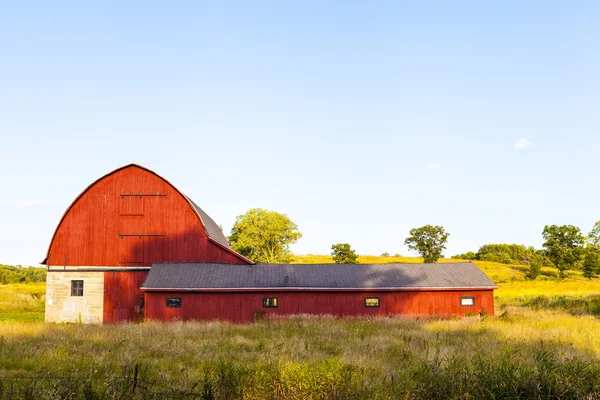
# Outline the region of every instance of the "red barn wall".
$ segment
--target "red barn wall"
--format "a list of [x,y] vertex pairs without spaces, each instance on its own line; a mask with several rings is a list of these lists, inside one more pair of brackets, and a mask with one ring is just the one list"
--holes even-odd
[[[144,295],[140,288],[149,271],[133,271],[119,272],[112,271],[108,272],[104,272],[104,294],[103,323],[130,321],[142,321],[143,319],[136,308],[143,305]],[[140,311],[144,312],[146,307],[142,307]]]
[[[493,290],[469,290],[465,291],[391,291],[355,292],[275,291],[253,292],[206,292],[202,293],[162,292],[146,291],[145,296],[146,319],[166,320],[178,319],[187,320],[203,320],[218,319],[236,322],[253,321],[255,310],[261,310],[268,314],[282,315],[303,313],[312,314],[331,314],[337,316],[375,315],[380,316],[397,314],[410,315],[464,315],[470,312],[477,313],[484,311],[491,315],[494,315],[494,303]],[[262,308],[263,297],[278,297],[278,308]],[[364,297],[380,297],[380,308],[365,308]],[[167,308],[165,304],[168,297],[179,297],[183,300],[181,308]],[[475,296],[475,306],[460,306],[460,296]]]
[[[244,261],[210,241],[199,218],[186,199],[165,180],[151,172],[136,166],[129,166],[106,176],[91,186],[74,203],[61,221],[50,246],[48,264],[56,266],[150,266],[154,263],[167,262],[211,262],[245,264]],[[122,194],[160,194],[160,196],[122,196]]]

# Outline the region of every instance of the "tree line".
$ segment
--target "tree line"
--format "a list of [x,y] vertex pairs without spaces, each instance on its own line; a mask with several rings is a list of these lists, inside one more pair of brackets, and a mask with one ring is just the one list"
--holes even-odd
[[[541,233],[544,241],[542,250],[517,244],[486,244],[480,247],[478,251],[457,255],[453,258],[498,262],[508,264],[520,264],[529,265],[527,277],[534,280],[540,273],[542,265],[554,266],[558,271],[560,277],[564,278],[566,270],[582,269],[584,277],[592,278],[600,274],[600,221],[598,221],[586,237],[577,226],[569,225],[546,225]],[[231,247],[241,254],[257,262],[272,263],[289,263],[293,256],[289,247],[303,236],[296,225],[284,214],[258,208],[254,208],[236,218],[229,240]],[[418,252],[426,263],[436,263],[443,255],[450,234],[440,225],[426,225],[421,227],[411,229],[404,243],[411,250]],[[348,243],[338,243],[331,246],[331,255],[335,263],[357,263],[358,256]]]
[[37,282],[46,282],[46,269],[42,267],[34,267],[32,266],[24,268],[19,265],[15,266],[0,264],[0,284],[20,283]]

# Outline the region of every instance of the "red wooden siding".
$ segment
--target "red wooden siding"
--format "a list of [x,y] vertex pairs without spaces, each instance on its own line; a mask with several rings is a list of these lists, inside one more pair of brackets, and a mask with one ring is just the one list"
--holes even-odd
[[135,307],[141,305],[144,298],[144,294],[140,288],[149,271],[127,271],[123,272],[104,272],[104,299],[103,322],[140,321],[142,320]]
[[[149,319],[164,320],[181,319],[185,320],[200,319],[219,319],[237,322],[252,321],[256,310],[263,311],[268,314],[329,314],[340,316],[377,315],[381,316],[399,314],[416,316],[421,315],[464,315],[470,312],[479,313],[485,310],[489,315],[494,315],[494,305],[493,290],[468,290],[466,291],[425,291],[411,292],[407,291],[337,292],[295,292],[273,291],[242,293],[237,292],[199,293],[171,292],[156,292],[146,291],[145,296],[145,317]],[[262,300],[266,297],[278,297],[278,308],[262,308]],[[166,308],[166,298],[177,297],[182,299],[182,308]],[[380,308],[366,308],[363,301],[367,297],[378,297],[380,301]],[[460,306],[460,296],[475,296],[475,306]]]
[[167,262],[212,262],[246,264],[243,260],[209,240],[199,218],[186,199],[169,183],[152,172],[134,165],[130,165],[114,172],[97,181],[78,198],[66,213],[58,227],[49,249],[48,265],[89,266],[150,266],[154,263]]

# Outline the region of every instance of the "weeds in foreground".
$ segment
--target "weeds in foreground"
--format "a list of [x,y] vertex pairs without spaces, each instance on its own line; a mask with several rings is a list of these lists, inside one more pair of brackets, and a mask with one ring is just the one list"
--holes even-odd
[[456,355],[433,358],[422,363],[411,363],[401,368],[378,375],[369,370],[345,363],[338,359],[330,359],[314,363],[267,364],[247,366],[230,362],[205,363],[202,367],[202,376],[192,379],[184,377],[174,380],[162,380],[150,377],[153,372],[137,364],[125,366],[123,376],[116,375],[103,377],[90,375],[52,376],[39,375],[34,377],[3,379],[0,385],[0,398],[51,399],[229,399],[383,399],[400,398],[423,399],[471,398],[484,399],[515,399],[519,398],[540,399],[600,399],[600,365],[576,359],[561,360],[553,351],[536,349],[529,363],[520,361],[513,351],[487,356],[468,358]]
[[129,324],[94,326],[71,324],[13,323],[0,325],[0,398],[131,399],[185,398],[200,399],[364,399],[492,398],[497,399],[538,398],[595,399],[600,392],[600,320],[590,316],[573,316],[563,312],[509,308],[497,318],[475,318],[413,321],[394,318],[338,318],[305,316],[243,324],[216,322],[189,322]]

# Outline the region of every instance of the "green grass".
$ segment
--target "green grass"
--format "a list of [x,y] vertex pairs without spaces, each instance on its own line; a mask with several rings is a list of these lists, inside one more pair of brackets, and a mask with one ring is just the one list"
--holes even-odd
[[[214,321],[104,325],[42,324],[44,284],[0,285],[0,398],[34,398],[131,399],[154,398],[245,399],[321,399],[540,398],[592,399],[600,397],[600,280],[585,280],[576,272],[559,281],[551,269],[544,269],[544,280],[525,281],[525,267],[485,262],[475,262],[500,285],[496,293],[496,318],[410,320],[401,318],[356,318],[338,319],[325,316],[297,316],[248,324],[233,324]],[[360,262],[415,262],[420,260],[389,257],[361,257]],[[326,262],[326,256],[298,256],[297,262]]]

